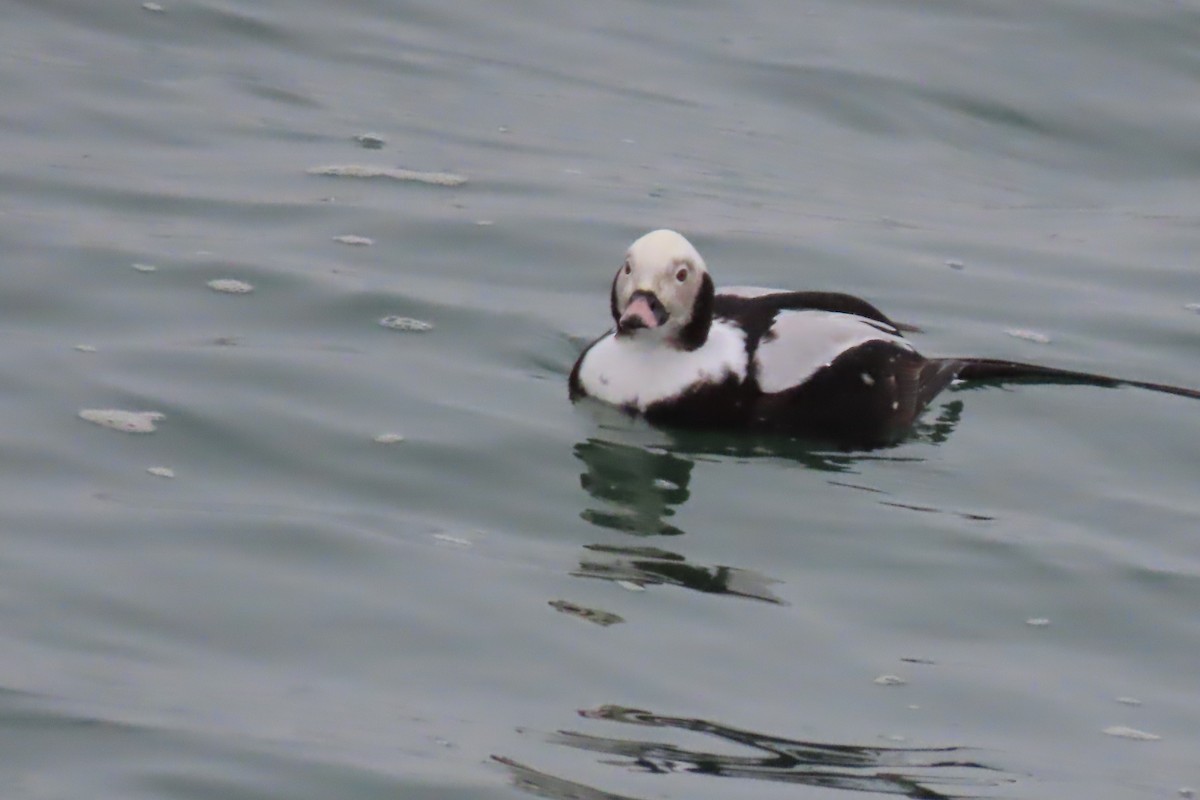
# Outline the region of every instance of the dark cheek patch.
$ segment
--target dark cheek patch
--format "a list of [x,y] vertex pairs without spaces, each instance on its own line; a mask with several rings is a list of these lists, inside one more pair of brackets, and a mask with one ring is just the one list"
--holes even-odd
[[619,269],[612,282],[610,293],[610,312],[615,324],[619,320],[620,316],[618,308],[617,284],[621,274],[621,270]]

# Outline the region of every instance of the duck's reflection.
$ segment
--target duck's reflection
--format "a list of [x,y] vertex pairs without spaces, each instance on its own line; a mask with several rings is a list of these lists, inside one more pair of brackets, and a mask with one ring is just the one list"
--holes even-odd
[[[629,425],[611,424],[603,427],[607,438],[590,438],[575,445],[574,454],[584,465],[579,484],[591,501],[579,515],[597,527],[641,537],[677,536],[685,532],[671,521],[679,507],[689,499],[692,475],[697,462],[707,459],[771,458],[801,464],[807,469],[840,475],[829,484],[878,494],[880,504],[907,510],[939,513],[944,510],[891,497],[886,491],[840,479],[870,461],[922,461],[921,457],[880,450],[851,452],[815,447],[812,443],[780,437],[752,437],[710,433],[664,432]],[[730,566],[693,564],[679,553],[655,547],[619,544],[590,544],[574,575],[616,581],[641,587],[664,583],[704,592],[735,595],[777,603],[782,602],[767,587],[778,581],[752,571]],[[946,441],[960,420],[963,402],[951,399],[918,423],[908,440],[936,444]],[[968,519],[990,519],[985,515],[954,512]]]
[[[582,717],[659,728],[668,728],[706,735],[747,748],[751,754],[735,755],[686,748],[662,742],[597,736],[574,731],[559,731],[550,740],[573,748],[617,757],[600,762],[638,772],[660,775],[678,773],[770,781],[835,789],[892,794],[928,800],[956,797],[946,787],[987,787],[1011,780],[997,775],[995,769],[968,758],[964,748],[904,748],[864,746],[789,739],[740,729],[704,719],[663,716],[636,709],[608,705],[579,712]],[[515,785],[540,796],[556,798],[614,798],[618,796],[543,773],[504,758],[494,757],[511,770]],[[980,777],[980,770],[993,774]]]
[[590,439],[576,445],[573,454],[586,465],[579,484],[589,495],[605,505],[601,508],[586,508],[580,516],[597,526],[642,536],[655,535],[677,535],[683,532],[666,521],[690,495],[688,487],[694,463],[691,459],[665,451],[654,450],[640,446]]
[[[580,477],[581,486],[600,506],[583,509],[582,518],[600,527],[640,536],[677,536],[684,531],[667,521],[690,496],[689,484],[695,463],[691,457],[661,448],[592,439],[575,445],[575,454],[586,466]],[[721,565],[690,564],[681,553],[653,546],[597,543],[587,546],[574,575],[618,582],[635,587],[668,584],[704,592],[753,598],[775,603],[783,602],[766,587],[777,581],[749,570]]]

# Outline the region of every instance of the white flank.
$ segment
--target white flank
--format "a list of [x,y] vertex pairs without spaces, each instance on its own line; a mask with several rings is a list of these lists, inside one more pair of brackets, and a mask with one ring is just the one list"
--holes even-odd
[[641,411],[656,402],[677,396],[694,385],[706,383],[719,383],[731,374],[741,381],[746,376],[745,336],[743,330],[717,319],[713,322],[706,345],[692,351],[682,351],[655,341],[640,342],[633,337],[616,337],[612,332],[600,340],[586,353],[580,369],[580,381],[589,395],[609,404],[620,406],[632,405]]
[[871,341],[891,342],[911,351],[912,346],[901,337],[882,331],[873,321],[855,315],[814,310],[780,311],[770,330],[775,338],[765,337],[757,349],[755,367],[760,388],[767,393],[780,392],[801,384],[846,351]]

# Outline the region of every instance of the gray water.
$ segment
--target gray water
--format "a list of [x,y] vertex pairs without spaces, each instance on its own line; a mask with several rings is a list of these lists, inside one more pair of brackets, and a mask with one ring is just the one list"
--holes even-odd
[[[1144,391],[1066,386],[965,389],[943,395],[907,442],[872,454],[654,431],[566,401],[565,376],[583,344],[607,328],[607,286],[629,241],[652,227],[678,227],[698,245],[719,283],[852,291],[925,332],[914,337],[924,353],[1005,357],[1200,387],[1200,190],[1200,4],[1170,1],[611,3],[172,0],[163,3],[9,0],[0,5],[0,414],[0,793],[6,798],[640,798],[943,796],[1170,799],[1200,781],[1200,404]],[[153,434],[112,431],[78,416],[85,409],[162,413]],[[431,323],[424,333],[381,326],[390,315]],[[241,296],[208,288],[224,278],[254,286]]]

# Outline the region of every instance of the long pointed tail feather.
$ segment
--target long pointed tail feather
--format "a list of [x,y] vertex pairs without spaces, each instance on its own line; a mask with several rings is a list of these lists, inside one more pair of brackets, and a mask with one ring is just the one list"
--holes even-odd
[[940,369],[953,370],[957,379],[967,381],[1016,381],[1050,383],[1071,383],[1110,387],[1128,386],[1196,399],[1200,399],[1200,390],[1166,384],[1126,379],[1103,375],[998,359],[976,358],[939,358],[931,359]]

